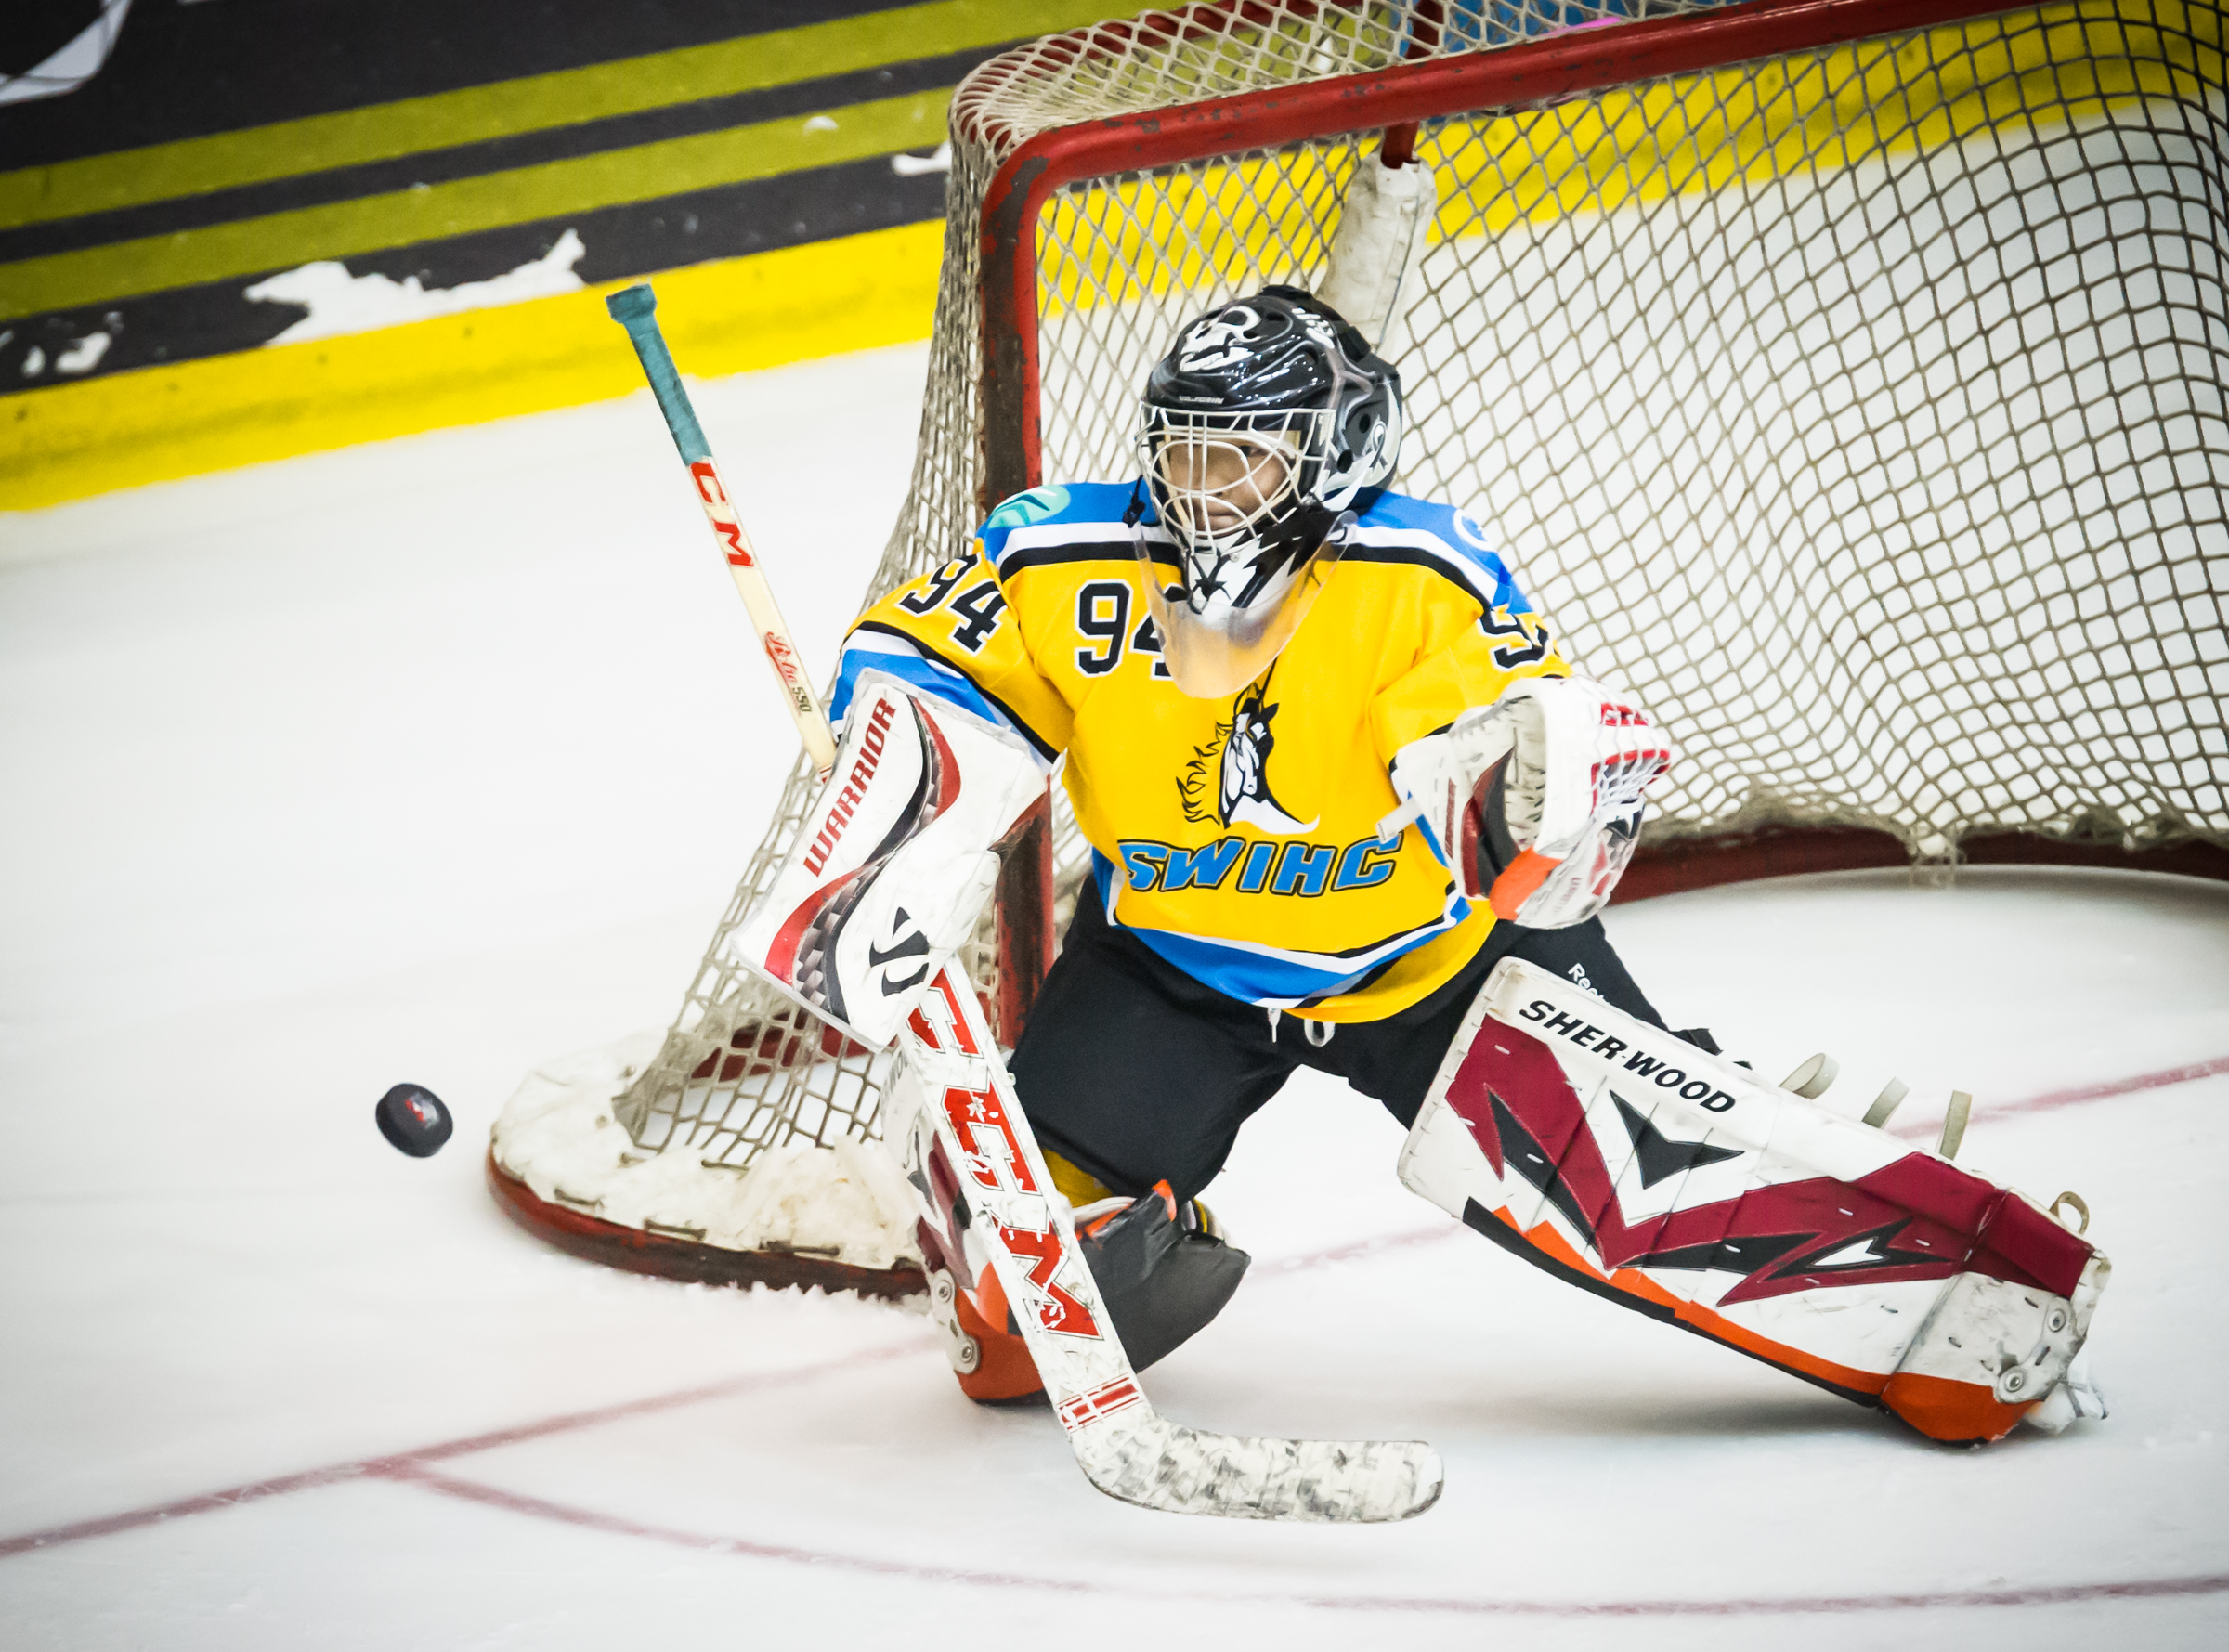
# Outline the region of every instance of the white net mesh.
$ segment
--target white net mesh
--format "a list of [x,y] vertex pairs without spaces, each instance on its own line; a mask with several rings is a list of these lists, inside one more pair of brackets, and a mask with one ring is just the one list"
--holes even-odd
[[[1639,85],[1542,110],[1469,111],[1426,124],[1417,150],[1439,179],[1439,215],[1394,338],[1413,417],[1398,486],[1467,508],[1589,671],[1629,687],[1677,735],[1683,760],[1654,804],[1658,839],[1774,820],[1869,824],[1939,858],[1973,832],[2020,829],[2139,845],[2193,835],[2229,844],[2229,178],[2221,12],[2150,0],[2090,0]],[[914,485],[869,597],[952,555],[981,514],[979,206],[998,162],[1047,127],[1459,50],[1497,48],[1610,14],[1583,6],[1323,6],[1286,0],[1059,36],[984,66],[956,99],[947,247]],[[1137,387],[1183,320],[1265,280],[1317,283],[1348,179],[1377,141],[1372,129],[1063,187],[1037,228],[1044,477],[1127,478]],[[680,1141],[739,1165],[765,1146],[872,1132],[878,1068],[708,958],[660,1056],[620,1102],[619,1119],[645,1149]],[[723,924],[736,923],[789,841],[807,791],[802,767]],[[1619,18],[1701,8],[1633,4]],[[1063,813],[1062,865],[1078,859]]]

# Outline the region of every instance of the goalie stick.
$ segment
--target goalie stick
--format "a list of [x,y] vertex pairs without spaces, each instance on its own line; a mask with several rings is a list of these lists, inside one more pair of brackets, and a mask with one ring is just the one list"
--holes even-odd
[[802,740],[820,779],[825,780],[835,759],[835,746],[827,722],[804,677],[789,630],[722,480],[707,441],[655,319],[656,297],[649,284],[641,283],[608,295],[606,310],[627,332],[739,592],[753,621]]
[[[1341,1522],[1391,1521],[1420,1515],[1438,1499],[1444,1478],[1438,1453],[1426,1442],[1309,1441],[1225,1436],[1188,1428],[1161,1417],[1148,1401],[1116,1334],[990,1031],[978,996],[956,958],[935,973],[899,1035],[904,1058],[885,1140],[905,1160],[924,1161],[932,1142],[957,1169],[971,1231],[980,1236],[1083,1473],[1100,1491],[1143,1508],[1232,1517]],[[835,742],[818,702],[798,671],[794,644],[726,493],[655,319],[652,290],[643,283],[609,296],[607,308],[628,332],[776,670],[808,753],[825,778],[835,759]]]

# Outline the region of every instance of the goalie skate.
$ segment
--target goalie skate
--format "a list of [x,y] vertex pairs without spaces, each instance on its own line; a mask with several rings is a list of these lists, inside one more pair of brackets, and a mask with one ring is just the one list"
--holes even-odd
[[1560,1277],[1646,1314],[1720,1341],[1861,1403],[1884,1407],[1936,1440],[1996,1440],[2064,1384],[2110,1268],[2105,1257],[2027,1201],[1860,1122],[1846,1119],[1612,1008],[1581,988],[1529,963],[1508,958],[1493,969],[1453,1045],[1401,1155],[1402,1181],[1489,1238]]

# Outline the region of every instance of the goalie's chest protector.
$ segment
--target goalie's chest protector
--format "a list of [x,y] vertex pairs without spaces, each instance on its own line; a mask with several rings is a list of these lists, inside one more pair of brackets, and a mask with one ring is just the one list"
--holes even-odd
[[[1265,679],[1227,701],[1194,700],[1156,672],[1157,656],[1140,648],[1100,682],[1077,683],[1065,781],[1080,826],[1102,860],[1101,885],[1112,917],[1208,983],[1259,1001],[1297,1002],[1350,986],[1351,980],[1459,923],[1468,909],[1453,900],[1448,874],[1413,829],[1384,842],[1375,824],[1398,805],[1374,739],[1369,713],[1379,691],[1414,664],[1413,640],[1403,634],[1399,573],[1362,565],[1342,567]],[[1130,585],[1134,613],[1144,614],[1134,559],[1129,567],[1025,571],[1016,586],[1037,586],[1018,602],[1037,658],[1064,643],[1072,670],[1078,651],[1058,624],[1096,599],[1087,587],[1119,578]],[[1280,962],[1264,952],[1227,958],[1179,937],[1297,955]],[[1447,961],[1451,973],[1476,946]]]
[[[1066,751],[1065,783],[1111,917],[1186,972],[1236,997],[1334,1021],[1378,1019],[1422,998],[1476,954],[1492,915],[1470,909],[1414,827],[1381,841],[1375,824],[1397,806],[1385,752],[1498,694],[1514,671],[1469,658],[1465,643],[1495,636],[1531,656],[1517,668],[1562,667],[1498,561],[1482,555],[1466,567],[1440,537],[1411,521],[1365,522],[1314,607],[1266,677],[1226,701],[1197,700],[1180,693],[1163,670],[1130,529],[1120,519],[1128,486],[1039,489],[1000,508],[970,557],[896,593],[865,617],[854,647],[901,635],[938,664],[962,673],[1048,754]],[[995,569],[998,606],[965,588]],[[1410,513],[1445,511],[1401,500]]]

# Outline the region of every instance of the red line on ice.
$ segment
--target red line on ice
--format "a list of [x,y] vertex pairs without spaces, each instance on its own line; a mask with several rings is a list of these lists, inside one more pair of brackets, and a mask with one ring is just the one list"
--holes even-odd
[[[763,1389],[791,1385],[867,1362],[890,1359],[934,1346],[934,1338],[924,1333],[855,1354],[778,1372],[763,1372],[478,1434],[405,1451],[334,1464],[0,1540],[0,1557],[119,1533],[155,1524],[363,1478],[421,1479],[413,1465],[441,1462],[520,1442],[564,1434]],[[1464,1229],[1450,1222],[1401,1234],[1368,1238],[1319,1252],[1266,1263],[1257,1271],[1266,1277],[1324,1266],[1444,1238]]]
[[1545,1602],[1432,1598],[1300,1597],[1300,1604],[1333,1610],[1383,1610],[1485,1615],[1529,1615],[1568,1617],[1622,1617],[1796,1615],[2066,1604],[2096,1599],[2161,1598],[2229,1593],[2229,1573],[2178,1578],[2001,1589],[1846,1596],[1758,1597],[1711,1601],[1674,1599],[1593,1602]]
[[435,1462],[763,1389],[783,1386],[932,1346],[933,1338],[922,1335],[843,1357],[783,1371],[760,1373],[479,1434],[406,1451],[339,1463],[0,1540],[0,1557],[110,1535],[174,1519],[363,1478],[401,1478],[408,1464]]
[[534,1497],[399,1463],[385,1474],[447,1497],[556,1523],[688,1549],[934,1582],[1098,1595],[1151,1595],[1228,1604],[1298,1605],[1324,1610],[1552,1617],[1760,1616],[2059,1604],[2104,1598],[2176,1597],[2229,1592],[2229,1574],[2111,1582],[1876,1595],[1766,1597],[1722,1600],[1556,1601],[1438,1597],[1300,1596],[1173,1589],[1158,1581],[1130,1585],[1075,1578],[976,1570],[684,1531]]
[[1401,1250],[1447,1238],[1468,1230],[1451,1219],[1445,1223],[1396,1234],[1371,1237],[1317,1252],[1277,1259],[1258,1265],[1250,1270],[1255,1277],[1272,1277],[1347,1261],[1367,1258],[1387,1251]]
[[385,1477],[413,1484],[444,1496],[573,1527],[658,1541],[677,1547],[876,1574],[969,1584],[1042,1589],[1068,1593],[1121,1593],[1092,1581],[939,1567],[833,1551],[821,1551],[744,1539],[698,1534],[645,1523],[594,1510],[580,1508],[426,1471],[405,1460],[381,1472]]
[[2092,1086],[2056,1091],[1992,1108],[1993,1112],[2038,1112],[2146,1089],[2167,1086],[2229,1072],[2229,1055],[2212,1060]]
[[[2009,1115],[2044,1112],[2078,1104],[2193,1081],[2229,1072],[2229,1055],[2207,1060],[2093,1085],[2051,1092],[2004,1103],[1975,1103],[1975,1116],[1994,1119]],[[1940,1123],[1917,1122],[1892,1126],[1892,1134],[1915,1139],[1939,1135]]]

